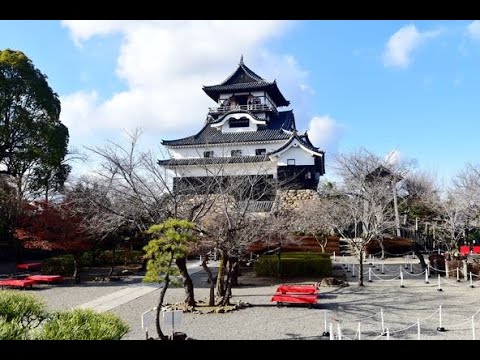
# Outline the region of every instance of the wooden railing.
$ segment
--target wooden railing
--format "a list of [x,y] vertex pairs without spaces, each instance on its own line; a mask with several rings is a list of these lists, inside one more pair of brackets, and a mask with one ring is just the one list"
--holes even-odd
[[273,106],[262,104],[251,104],[247,105],[236,105],[222,106],[214,108],[209,108],[209,113],[225,113],[230,111],[239,110],[259,111],[276,111],[276,110]]

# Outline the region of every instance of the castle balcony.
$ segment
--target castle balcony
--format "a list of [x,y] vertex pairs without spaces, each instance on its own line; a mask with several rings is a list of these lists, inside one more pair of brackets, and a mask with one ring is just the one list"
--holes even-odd
[[234,105],[222,106],[211,108],[209,108],[209,114],[215,115],[222,114],[232,111],[239,110],[247,110],[253,112],[262,112],[273,111],[277,114],[277,109],[273,106],[265,104],[250,104],[246,105]]

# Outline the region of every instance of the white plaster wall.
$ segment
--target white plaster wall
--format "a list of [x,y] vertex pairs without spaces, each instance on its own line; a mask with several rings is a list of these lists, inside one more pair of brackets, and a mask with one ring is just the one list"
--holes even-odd
[[266,161],[268,162],[256,163],[232,164],[223,164],[219,165],[211,164],[207,166],[198,166],[178,167],[174,170],[172,170],[173,175],[177,177],[200,176],[238,175],[255,175],[264,174],[273,175],[276,179],[277,173],[277,166],[276,162]]
[[233,144],[212,146],[201,146],[185,148],[170,148],[169,151],[171,158],[175,159],[198,158],[202,158],[204,151],[214,151],[214,157],[231,157],[231,150],[242,150],[242,156],[255,156],[255,150],[265,148],[267,153],[275,150],[281,147],[286,141],[286,140],[282,142],[253,144],[237,145]]
[[314,165],[314,157],[303,149],[298,146],[296,147],[294,146],[296,142],[295,140],[293,146],[286,151],[282,153],[278,156],[278,166],[287,166],[287,159],[295,159],[295,165]]

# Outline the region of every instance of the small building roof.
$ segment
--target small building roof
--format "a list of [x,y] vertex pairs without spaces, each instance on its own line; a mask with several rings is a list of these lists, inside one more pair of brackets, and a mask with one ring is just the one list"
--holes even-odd
[[233,92],[261,90],[266,91],[274,101],[277,106],[288,106],[290,103],[283,95],[278,88],[276,81],[270,82],[262,78],[245,65],[243,61],[243,55],[236,70],[220,84],[208,86],[203,86],[203,89],[206,94],[216,102],[218,102],[219,95],[223,93]]

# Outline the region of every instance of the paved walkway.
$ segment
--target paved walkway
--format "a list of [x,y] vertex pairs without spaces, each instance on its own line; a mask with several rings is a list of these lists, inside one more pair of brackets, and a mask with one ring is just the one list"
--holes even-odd
[[[105,312],[132,301],[161,288],[160,284],[152,284],[148,285],[142,284],[136,284],[115,292],[101,297],[80,305],[76,308],[89,308],[101,312]],[[200,260],[186,264],[190,275],[198,272],[202,270]]]

